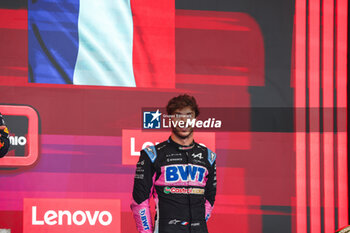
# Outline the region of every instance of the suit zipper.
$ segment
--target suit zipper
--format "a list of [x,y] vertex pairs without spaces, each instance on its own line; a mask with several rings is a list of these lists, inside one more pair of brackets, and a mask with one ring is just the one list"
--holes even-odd
[[[191,202],[190,195],[188,192],[187,196],[188,195],[189,211],[189,232],[191,233],[192,218],[191,207]],[[189,155],[187,150],[186,153],[187,165],[189,165]],[[187,176],[187,191],[189,188],[189,174],[187,174],[188,178]]]

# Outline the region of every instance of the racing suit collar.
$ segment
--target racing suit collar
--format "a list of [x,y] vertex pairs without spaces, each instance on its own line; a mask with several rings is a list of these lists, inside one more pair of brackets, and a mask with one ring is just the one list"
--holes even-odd
[[195,145],[195,142],[194,139],[190,145],[181,145],[172,140],[171,135],[168,140],[168,142],[179,150],[188,150],[192,149]]

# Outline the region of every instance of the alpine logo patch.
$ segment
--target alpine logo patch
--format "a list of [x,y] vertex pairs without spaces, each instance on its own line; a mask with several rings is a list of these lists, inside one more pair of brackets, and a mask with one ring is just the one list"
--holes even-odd
[[198,153],[198,154],[193,153],[192,156],[194,158],[204,159],[203,158],[202,153]]

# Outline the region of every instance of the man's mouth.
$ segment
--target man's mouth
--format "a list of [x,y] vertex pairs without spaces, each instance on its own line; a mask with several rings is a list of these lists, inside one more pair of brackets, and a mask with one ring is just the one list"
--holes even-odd
[[184,128],[179,128],[178,130],[181,132],[189,132],[190,130],[190,128],[188,127]]

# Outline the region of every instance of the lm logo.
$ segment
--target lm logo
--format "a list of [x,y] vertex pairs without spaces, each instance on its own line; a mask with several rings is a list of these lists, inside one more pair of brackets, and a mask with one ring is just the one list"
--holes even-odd
[[148,111],[143,112],[143,128],[146,129],[159,129],[161,126],[161,120],[160,118],[161,114],[159,111],[159,109],[156,109],[158,110],[154,112]]
[[201,183],[203,182],[207,169],[205,167],[189,164],[187,165],[176,165],[166,166],[165,169],[165,181],[168,182],[176,182],[180,180],[184,182],[189,181],[197,181]]

